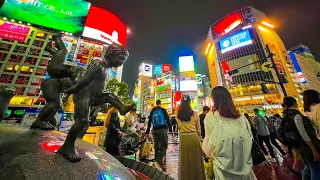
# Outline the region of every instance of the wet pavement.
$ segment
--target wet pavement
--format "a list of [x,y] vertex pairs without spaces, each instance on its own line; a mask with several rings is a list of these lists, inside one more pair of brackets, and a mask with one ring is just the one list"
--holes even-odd
[[[289,171],[287,167],[292,165],[292,158],[288,157],[282,158],[281,156],[277,156],[278,162],[280,163],[270,163],[266,162],[262,164],[258,165],[255,165],[253,168],[255,173],[258,180],[299,180],[299,178],[291,173]],[[166,164],[164,168],[164,172],[165,171],[172,177],[176,179],[178,179],[178,167],[179,145],[179,139],[170,135],[169,136],[169,144],[167,152],[166,160]],[[276,152],[276,154],[280,154],[278,153]]]

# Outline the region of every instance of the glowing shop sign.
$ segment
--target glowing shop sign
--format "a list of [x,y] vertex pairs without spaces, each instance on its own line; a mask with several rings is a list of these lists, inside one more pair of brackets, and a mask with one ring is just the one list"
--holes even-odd
[[162,65],[161,64],[159,65],[154,65],[154,74],[157,75],[162,74]]
[[28,22],[39,25],[60,30],[69,32],[74,33],[78,33],[83,31],[83,26],[91,3],[80,0],[64,1],[66,0],[6,0],[0,11],[0,16]]
[[217,25],[212,29],[218,34],[226,33],[232,30],[241,24],[242,20],[240,13],[237,12],[237,13],[232,14],[228,16],[222,20],[217,23]]
[[219,40],[220,49],[222,54],[227,52],[238,48],[247,45],[252,44],[252,38],[250,34],[249,30],[244,30],[225,38],[220,41]]
[[179,57],[179,64],[180,72],[183,72],[194,71],[194,60],[193,56],[183,56]]
[[0,38],[4,39],[13,40],[11,41],[25,42],[26,39],[30,31],[30,27],[20,25],[6,22],[2,21],[0,21]]
[[152,77],[152,65],[148,64],[142,63],[139,68],[139,75],[148,76],[148,77]]

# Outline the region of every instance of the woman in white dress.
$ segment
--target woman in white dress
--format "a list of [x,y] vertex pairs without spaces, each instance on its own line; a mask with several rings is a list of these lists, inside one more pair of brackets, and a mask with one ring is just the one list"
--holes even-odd
[[205,127],[205,137],[202,148],[205,153],[212,159],[215,180],[247,180],[256,179],[252,170],[253,163],[251,155],[252,141],[252,135],[250,125],[247,119],[237,111],[232,99],[231,95],[226,88],[219,86],[213,89],[211,93],[214,103],[214,108],[212,113],[208,113],[204,121]]

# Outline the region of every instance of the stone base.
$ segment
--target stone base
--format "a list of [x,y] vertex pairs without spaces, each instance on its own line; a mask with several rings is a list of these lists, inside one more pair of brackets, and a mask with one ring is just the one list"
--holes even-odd
[[63,158],[61,155],[55,153],[63,143],[66,137],[66,135],[56,131],[47,131],[23,129],[14,125],[0,125],[0,180],[13,180],[17,179],[22,180],[61,180],[101,180],[105,179],[126,180],[135,179],[125,166],[124,166],[112,156],[98,147],[88,143],[79,139],[76,142],[77,151],[83,156],[82,160],[78,163],[71,163]]

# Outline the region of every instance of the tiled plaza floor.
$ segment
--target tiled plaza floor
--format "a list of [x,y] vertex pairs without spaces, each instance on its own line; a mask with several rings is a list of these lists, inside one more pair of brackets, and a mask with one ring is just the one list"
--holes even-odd
[[[281,159],[283,158],[279,157],[277,158],[280,163],[275,163],[271,164],[267,162],[256,166],[253,168],[258,180],[298,180],[299,178],[290,173],[287,167],[291,165],[292,165],[292,160],[291,158],[287,158]],[[178,175],[178,167],[179,145],[179,140],[176,138],[172,138],[169,134],[169,146],[167,151],[166,162],[164,169],[170,176],[176,179],[177,179]]]

